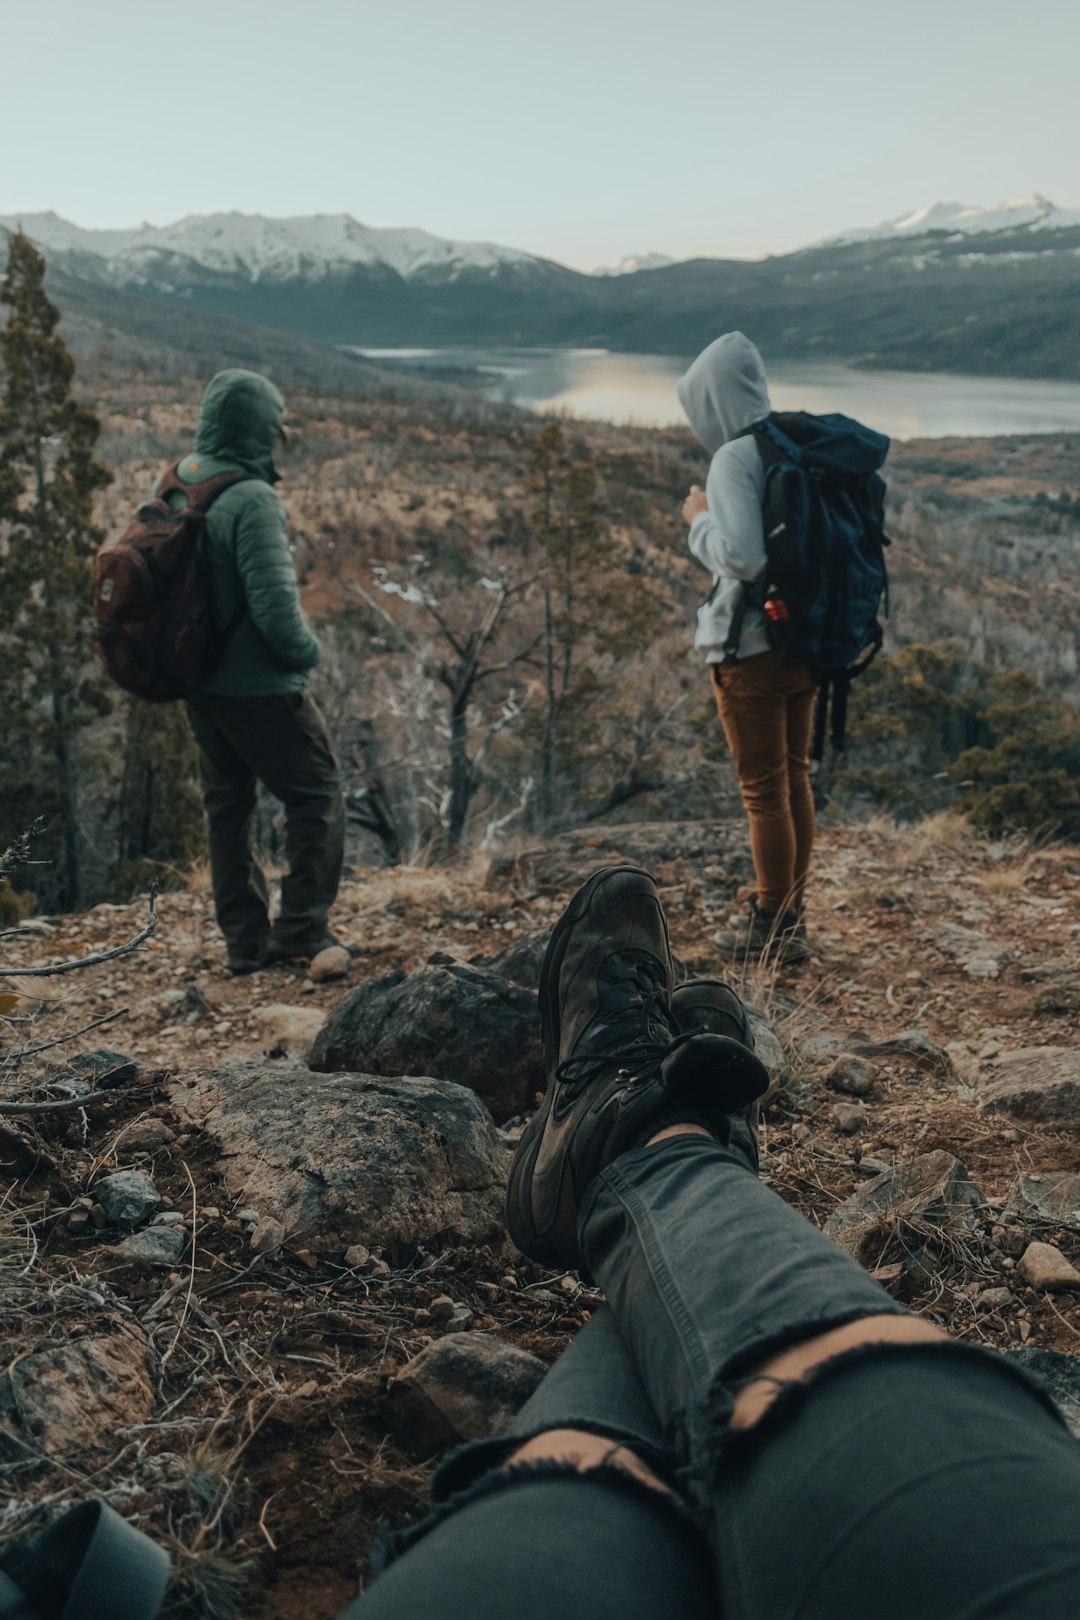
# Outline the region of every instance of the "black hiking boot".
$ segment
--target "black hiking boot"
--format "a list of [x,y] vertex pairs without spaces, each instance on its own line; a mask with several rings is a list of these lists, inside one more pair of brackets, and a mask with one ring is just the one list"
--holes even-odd
[[[680,984],[672,994],[671,1009],[681,1034],[710,1033],[735,1042],[754,1053],[754,1038],[745,1006],[732,988],[719,980],[699,979]],[[704,1119],[722,1140],[743,1154],[756,1174],[759,1165],[760,1097],[768,1087],[770,1077],[762,1064],[756,1059],[763,1083],[759,1091],[724,1116],[715,1117],[707,1094],[694,1099]]]
[[264,967],[296,960],[311,960],[324,950],[336,947],[350,949],[326,927],[320,934],[306,938],[288,939],[272,935],[259,964]]
[[552,933],[541,969],[539,997],[548,1084],[544,1100],[522,1135],[509,1174],[506,1215],[510,1237],[524,1253],[547,1266],[581,1266],[576,1224],[582,1198],[592,1179],[621,1153],[641,1142],[647,1122],[664,1116],[666,1099],[685,1090],[727,1092],[730,1110],[763,1091],[768,1075],[743,1044],[708,1031],[679,1032],[670,1009],[673,975],[665,921],[652,878],[635,867],[614,867],[599,870],[577,891]]
[[801,906],[776,914],[761,909],[752,897],[746,922],[743,926],[720,930],[713,937],[713,943],[726,955],[737,962],[759,960],[762,964],[775,963],[782,966],[796,965],[807,960],[812,955],[807,941],[804,911]]

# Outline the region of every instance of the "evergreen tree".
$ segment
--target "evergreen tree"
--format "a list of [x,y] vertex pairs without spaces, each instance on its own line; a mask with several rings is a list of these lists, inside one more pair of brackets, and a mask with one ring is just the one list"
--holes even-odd
[[52,900],[60,907],[77,905],[83,893],[76,738],[88,721],[106,707],[94,670],[90,620],[91,560],[101,537],[93,522],[94,493],[111,482],[111,473],[93,457],[101,426],[92,411],[71,396],[74,363],[57,329],[60,314],[44,292],[45,260],[24,234],[13,233],[0,302],[8,307],[7,324],[0,337],[5,386],[0,401],[0,598],[4,604],[0,635],[0,845],[6,844],[41,813],[59,833],[59,856],[54,873]]
[[123,765],[117,807],[118,864],[110,875],[109,892],[124,900],[133,890],[147,887],[153,879],[163,890],[182,886],[192,863],[207,852],[203,805],[197,784],[197,751],[183,708],[178,704],[152,704],[130,698],[128,705]]

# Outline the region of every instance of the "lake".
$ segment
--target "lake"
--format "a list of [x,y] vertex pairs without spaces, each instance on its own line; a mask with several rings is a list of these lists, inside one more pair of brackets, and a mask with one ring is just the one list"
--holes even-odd
[[[771,397],[776,409],[804,409],[817,413],[841,410],[896,438],[1080,431],[1080,383],[852,369],[836,363],[794,362],[770,367]],[[651,426],[686,425],[673,387],[689,361],[672,356],[612,353],[604,350],[485,348],[409,349],[355,349],[372,360],[431,370],[471,368],[481,375],[478,391],[488,399],[526,406],[539,411],[564,411],[575,416]]]

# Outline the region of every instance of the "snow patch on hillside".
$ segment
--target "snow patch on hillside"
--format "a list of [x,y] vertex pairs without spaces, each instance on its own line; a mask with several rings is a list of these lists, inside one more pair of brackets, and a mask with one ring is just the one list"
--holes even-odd
[[594,276],[618,276],[662,268],[678,262],[669,256],[659,253],[651,252],[646,254],[625,256],[616,263],[612,265],[598,267],[591,272]]

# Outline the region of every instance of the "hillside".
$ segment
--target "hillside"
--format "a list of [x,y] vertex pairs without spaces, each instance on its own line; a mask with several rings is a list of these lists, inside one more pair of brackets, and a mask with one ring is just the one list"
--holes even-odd
[[[53,1099],[106,1086],[103,1102],[0,1124],[9,1180],[0,1243],[6,1366],[0,1398],[0,1465],[16,1495],[3,1524],[8,1535],[94,1487],[168,1545],[179,1577],[170,1616],[330,1620],[362,1581],[377,1519],[399,1522],[420,1503],[433,1446],[414,1425],[394,1377],[448,1331],[554,1358],[598,1302],[574,1277],[542,1272],[498,1241],[462,1238],[462,1210],[423,1217],[412,1240],[362,1241],[385,1217],[364,1203],[361,1136],[324,1126],[345,1094],[359,1108],[369,1085],[418,1087],[411,1116],[432,1082],[361,1082],[339,1073],[309,1074],[302,1059],[324,1014],[390,969],[447,976],[478,955],[522,985],[506,1005],[523,1062],[535,1039],[528,1025],[537,949],[572,887],[593,866],[622,857],[655,870],[686,972],[731,972],[710,943],[749,867],[740,821],[617,827],[458,871],[358,871],[344,888],[336,919],[355,951],[347,981],[314,985],[298,967],[228,981],[202,874],[159,903],[160,926],[145,950],[66,979],[63,1011],[47,1027],[65,1035],[108,1015],[112,1022],[47,1057]],[[1066,1191],[1052,1204],[1053,1175],[1076,1168],[1076,1088],[1031,1078],[1060,1071],[1077,1037],[1080,850],[982,842],[948,816],[912,826],[831,827],[822,839],[811,902],[816,959],[789,977],[751,969],[742,980],[774,1032],[765,1045],[778,1085],[766,1118],[764,1176],[818,1224],[863,1188],[959,1162],[980,1199],[975,1209],[880,1215],[868,1264],[913,1308],[977,1344],[1073,1356],[1080,1333],[1080,1295],[1033,1288],[1016,1268],[1029,1239],[1049,1241],[1080,1262],[1080,1230]],[[30,925],[5,940],[5,963],[43,964],[120,943],[144,925],[145,901]],[[151,1177],[161,1205],[158,1261],[136,1260],[148,1241],[109,1217],[108,1177],[123,1169]],[[311,1162],[329,1215],[298,1190],[293,1166]],[[1026,1074],[1029,1100],[1002,1111],[995,1099],[1013,1074]],[[503,1155],[521,1126],[503,1107],[493,1150]],[[1071,1360],[1042,1357],[1063,1390],[1078,1385]],[[485,1049],[463,1000],[454,1039]],[[79,1069],[69,1059],[97,1042],[116,1054]],[[837,1090],[836,1057],[861,1052],[844,1082],[863,1095]],[[274,1139],[275,1099],[286,1099],[287,1135]],[[469,1084],[457,1062],[441,1078]]]
[[329,344],[379,347],[476,344],[559,345],[691,355],[725,327],[740,327],[775,359],[833,359],[859,366],[1066,379],[1080,377],[1080,215],[1036,200],[996,211],[941,205],[805,249],[756,261],[714,259],[656,264],[651,257],[629,272],[589,275],[509,247],[441,240],[421,231],[376,231],[342,215],[279,221],[231,213],[124,232],[84,232],[51,214],[27,218],[54,265],[81,281],[83,306],[92,315],[99,295],[114,288],[164,308],[182,308],[231,317]]

